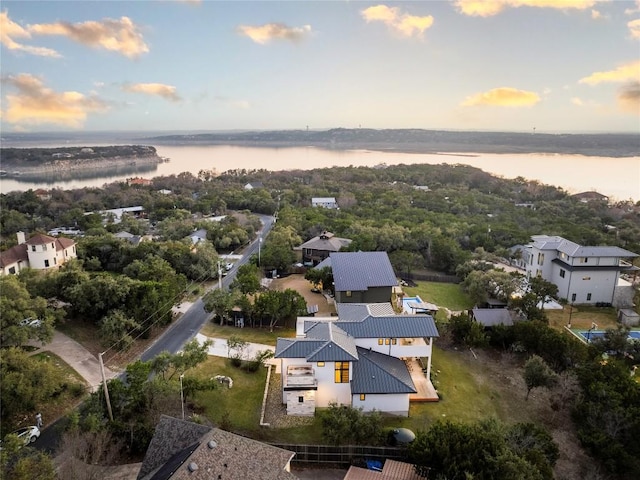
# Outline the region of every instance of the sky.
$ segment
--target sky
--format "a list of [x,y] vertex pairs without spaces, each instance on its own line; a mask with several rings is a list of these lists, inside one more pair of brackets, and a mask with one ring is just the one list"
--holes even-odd
[[2,132],[83,131],[195,131],[355,128],[411,128],[465,130],[559,132],[640,132],[640,0],[451,0],[398,2],[332,1],[96,0],[56,1],[1,1],[0,5],[1,81],[0,127]]

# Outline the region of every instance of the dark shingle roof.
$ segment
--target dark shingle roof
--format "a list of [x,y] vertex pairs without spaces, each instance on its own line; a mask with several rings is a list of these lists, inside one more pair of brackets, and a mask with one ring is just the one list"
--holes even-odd
[[343,238],[335,237],[331,232],[323,232],[321,235],[314,237],[301,245],[301,248],[311,249],[324,251],[335,252],[348,245],[352,242],[352,240]]
[[204,434],[210,431],[211,427],[181,420],[163,415],[156,427],[155,431],[146,453],[139,473],[137,478],[141,479],[155,471],[161,467],[172,458],[175,454],[184,450],[200,440]]
[[0,267],[4,268],[20,261],[28,261],[27,244],[22,244],[20,245],[16,245],[1,253],[0,254]]
[[351,383],[351,394],[387,394],[416,393],[416,389],[409,372],[403,360],[367,349],[358,347],[357,350],[359,360],[353,364],[353,379]]
[[336,291],[364,291],[372,287],[391,287],[397,285],[397,280],[394,272],[386,252],[332,252],[330,255],[335,287]]

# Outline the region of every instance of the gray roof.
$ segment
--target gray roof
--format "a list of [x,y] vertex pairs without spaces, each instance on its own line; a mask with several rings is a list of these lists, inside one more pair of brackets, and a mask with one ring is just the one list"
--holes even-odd
[[559,236],[537,235],[532,237],[534,247],[543,250],[556,250],[572,257],[637,257],[638,255],[634,253],[616,246],[582,246],[574,242],[567,240]]
[[398,285],[397,279],[386,252],[332,252],[330,255],[335,287],[336,291],[364,291],[372,287],[390,287]]
[[319,270],[320,270],[326,267],[327,267],[331,268],[332,264],[331,263],[331,259],[330,257],[326,257],[326,258],[313,268]]
[[351,383],[351,394],[387,394],[416,393],[416,389],[409,372],[403,360],[367,349],[358,347],[357,350],[359,360],[353,364],[353,379]]
[[388,302],[385,303],[336,303],[336,309],[340,321],[361,321],[370,316],[384,316],[395,315],[392,305]]
[[[146,454],[138,479],[152,480],[199,480],[221,478],[229,480],[292,480],[297,477],[285,470],[295,453],[222,430],[162,415]],[[190,472],[189,465],[194,465],[198,468]]]
[[142,479],[164,465],[174,454],[188,447],[201,439],[203,435],[211,430],[210,426],[202,425],[189,422],[164,415],[162,415],[159,422],[156,427],[155,431],[146,453],[140,470],[137,478]]
[[301,248],[311,249],[325,251],[336,252],[353,242],[352,240],[338,237],[329,232],[322,232],[322,234],[311,239],[301,245]]
[[305,332],[308,338],[296,339],[289,339],[277,338],[275,358],[305,358],[308,362],[329,361],[357,361],[357,353],[354,339],[348,335],[332,321],[310,321],[305,323]]
[[432,316],[425,314],[405,314],[403,315],[393,315],[376,317],[371,316],[361,321],[353,322],[345,321],[338,321],[338,326],[347,333],[356,338],[393,338],[440,337]]
[[486,327],[498,325],[513,326],[513,320],[510,313],[507,309],[493,308],[484,309],[474,308],[472,311],[476,321]]

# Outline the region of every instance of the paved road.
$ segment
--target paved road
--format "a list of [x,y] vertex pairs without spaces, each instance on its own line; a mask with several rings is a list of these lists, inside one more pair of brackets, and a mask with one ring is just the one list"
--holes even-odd
[[[141,355],[141,360],[146,361],[151,360],[160,353],[164,351],[175,353],[181,350],[184,344],[191,340],[203,326],[210,316],[204,309],[202,300],[198,299],[187,312],[182,315],[178,320]],[[262,241],[268,234],[271,229],[275,219],[271,216],[259,215],[264,227],[258,233],[256,238],[245,250],[241,259],[235,263],[233,267],[226,276],[222,278],[221,285],[223,289],[228,289],[236,274],[239,267],[249,262],[252,255],[259,253]]]
[[[147,361],[166,350],[172,353],[180,351],[185,343],[194,337],[211,315],[204,310],[202,300],[199,299],[141,355],[141,360]],[[99,386],[102,381],[98,360],[78,343],[60,333],[54,337],[54,348],[44,347],[58,355],[68,363],[86,379],[93,389]],[[264,227],[258,232],[257,238],[245,249],[242,257],[221,281],[222,288],[227,289],[235,277],[239,266],[249,262],[251,255],[258,253],[261,246],[261,242],[268,234],[275,220],[272,216],[259,215]],[[54,453],[66,420],[64,417],[48,425],[46,418],[39,440],[33,445],[37,448]],[[108,378],[115,378],[119,374],[108,370]]]

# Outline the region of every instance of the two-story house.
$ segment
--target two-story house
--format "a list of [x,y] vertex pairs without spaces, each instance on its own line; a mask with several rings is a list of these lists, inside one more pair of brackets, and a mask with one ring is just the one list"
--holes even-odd
[[558,287],[558,295],[572,303],[584,304],[613,303],[615,290],[618,283],[620,272],[633,269],[632,263],[624,260],[639,256],[634,253],[616,246],[582,246],[558,236],[537,235],[532,237],[532,243],[526,246],[523,253],[527,278],[539,276],[552,283]]
[[[281,360],[282,384],[282,402],[287,405],[287,413],[295,415],[313,415],[316,407],[327,407],[332,403],[347,405],[367,411],[378,411],[408,417],[410,398],[418,392],[417,382],[428,384],[433,394],[432,401],[438,399],[430,380],[431,358],[434,338],[439,336],[433,317],[429,315],[402,314],[396,315],[390,303],[374,304],[337,304],[338,318],[318,318],[300,317],[297,322],[297,338],[278,338],[274,357]],[[416,358],[426,359],[426,372],[411,365],[418,365]]]
[[302,261],[307,265],[316,265],[328,257],[332,252],[336,252],[351,244],[352,240],[343,238],[337,237],[332,233],[324,230],[321,234],[312,238],[300,246],[302,250]]
[[398,281],[386,252],[332,252],[329,257],[334,281],[336,303],[385,303],[391,301],[393,287],[398,286]]
[[62,237],[56,238],[42,234],[37,234],[26,240],[25,232],[18,232],[17,237],[18,245],[14,246],[0,254],[0,274],[4,275],[11,274],[16,274],[25,268],[30,268],[40,270],[57,269],[68,260],[77,256],[76,249],[76,242],[71,239]]

